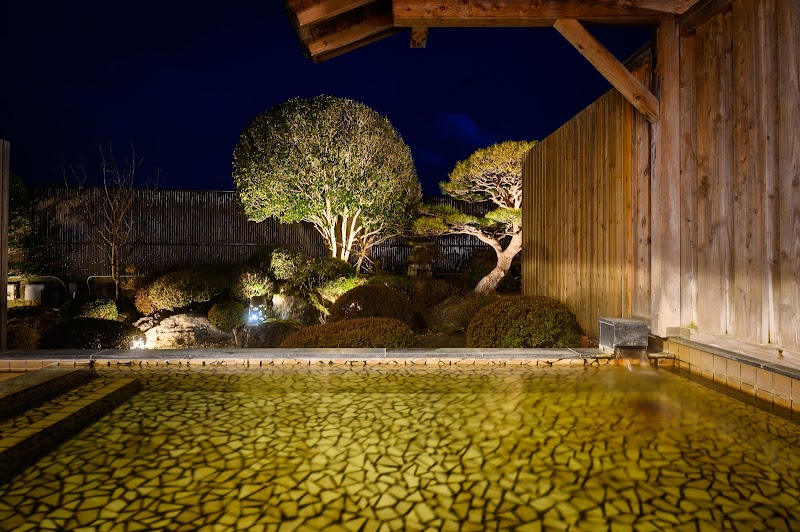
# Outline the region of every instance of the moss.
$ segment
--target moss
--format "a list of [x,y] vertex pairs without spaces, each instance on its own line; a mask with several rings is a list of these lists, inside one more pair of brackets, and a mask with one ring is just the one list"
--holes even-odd
[[145,342],[145,335],[138,329],[130,325],[121,322],[94,318],[78,318],[54,326],[47,330],[42,338],[41,347],[47,349],[126,349],[132,348],[135,341]]
[[408,325],[395,319],[385,318],[363,318],[306,327],[289,336],[281,343],[280,347],[285,348],[394,348],[409,347],[414,345],[415,337]]
[[575,317],[564,304],[554,299],[542,296],[516,296],[501,298],[480,310],[471,321],[467,330],[467,347],[508,348],[551,348],[580,347],[582,333]]
[[224,301],[216,303],[212,306],[208,313],[209,322],[218,329],[225,331],[231,331],[237,326],[245,322],[245,310],[242,304],[236,301]]
[[114,301],[107,298],[99,298],[77,297],[68,300],[60,310],[59,314],[62,319],[87,318],[93,318],[111,320],[116,320],[118,317],[118,310]]

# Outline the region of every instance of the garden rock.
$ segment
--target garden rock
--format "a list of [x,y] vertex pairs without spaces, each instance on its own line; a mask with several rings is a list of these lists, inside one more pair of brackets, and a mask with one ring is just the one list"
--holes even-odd
[[164,319],[158,325],[154,326],[146,331],[146,348],[176,348],[218,346],[231,343],[232,334],[219,330],[212,326],[206,316],[183,314],[178,314]]
[[303,326],[318,323],[316,310],[311,307],[307,299],[300,296],[288,294],[275,294],[272,298],[272,308],[270,314],[274,319],[297,322]]
[[258,324],[243,324],[234,328],[233,333],[237,348],[265,348],[278,347],[282,340],[299,329],[298,325],[292,322],[280,321],[275,321]]

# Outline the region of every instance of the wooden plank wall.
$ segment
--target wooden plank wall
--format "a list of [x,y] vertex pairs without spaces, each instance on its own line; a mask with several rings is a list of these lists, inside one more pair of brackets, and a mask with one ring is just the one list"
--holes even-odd
[[[248,221],[237,203],[235,193],[227,191],[143,190],[143,205],[150,206],[135,213],[136,227],[126,263],[136,265],[138,273],[148,273],[179,264],[223,264],[246,260],[260,247],[271,245],[285,245],[300,248],[310,256],[322,256],[326,251],[320,236],[310,224],[281,224],[271,219],[258,223]],[[105,257],[98,247],[93,244],[90,229],[68,213],[63,188],[35,190],[34,225],[44,241],[42,256],[46,275],[107,275],[109,270]],[[441,249],[441,258],[433,265],[437,274],[462,272],[474,252],[490,248],[473,237],[468,235],[449,235],[433,238]],[[381,260],[384,270],[405,272],[411,246],[402,239],[392,239],[372,248],[372,256]],[[446,197],[426,197],[422,200],[431,204],[448,204],[470,215],[482,216],[492,208],[490,203],[470,203]]]
[[[588,107],[530,151],[525,158],[523,166],[524,191],[523,212],[524,253],[523,264],[523,293],[551,296],[562,301],[575,313],[582,328],[591,336],[597,337],[598,316],[627,316],[650,313],[649,190],[650,184],[649,125],[616,90],[612,90]],[[635,72],[644,81],[649,81],[649,62]]]
[[682,257],[685,284],[682,288],[682,325],[696,326],[699,331],[730,335],[742,340],[800,351],[800,67],[800,2],[780,0],[734,0],[729,8],[700,24],[694,32],[681,38],[682,131],[682,192],[684,209],[689,209],[682,226]]

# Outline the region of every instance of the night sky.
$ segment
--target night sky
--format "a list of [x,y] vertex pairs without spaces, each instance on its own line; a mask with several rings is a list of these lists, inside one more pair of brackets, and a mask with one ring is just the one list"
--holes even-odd
[[[145,159],[143,173],[161,170],[160,188],[232,190],[231,158],[240,133],[254,116],[292,97],[330,94],[362,101],[390,119],[412,150],[425,194],[439,194],[438,185],[457,162],[479,148],[504,140],[542,139],[611,87],[553,28],[431,28],[426,49],[410,49],[405,32],[317,65],[303,56],[282,0],[236,1],[180,8],[176,2],[122,1],[116,2],[3,2],[0,11],[0,31],[4,36],[2,78],[0,85],[0,137],[12,142],[11,169],[32,186],[62,183],[61,167],[84,163],[90,170],[96,167],[98,145],[112,144],[116,153],[126,153],[132,144]],[[591,32],[622,60],[648,41],[650,29],[591,28]]]

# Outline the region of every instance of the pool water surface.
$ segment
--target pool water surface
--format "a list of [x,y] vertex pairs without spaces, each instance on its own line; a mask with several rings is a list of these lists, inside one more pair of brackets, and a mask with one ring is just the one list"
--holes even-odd
[[0,530],[82,529],[91,530],[567,530],[800,530],[800,426],[664,370],[604,366],[535,368],[401,366],[162,369],[132,368],[98,370],[102,380],[134,376],[143,381],[143,391],[4,485],[0,485]]

